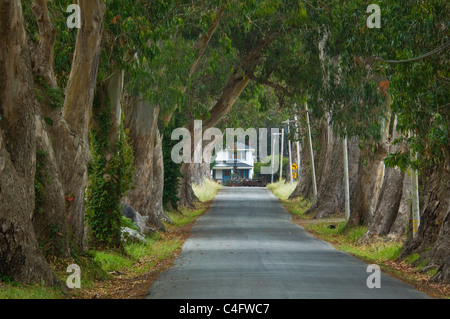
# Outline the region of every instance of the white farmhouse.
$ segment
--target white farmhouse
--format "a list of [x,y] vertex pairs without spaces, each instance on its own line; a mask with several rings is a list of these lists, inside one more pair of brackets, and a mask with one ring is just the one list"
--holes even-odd
[[[254,155],[255,149],[247,145],[240,143],[235,143],[234,149],[227,150],[225,149],[218,152],[215,160],[215,164],[212,169],[212,178],[220,182],[226,182],[232,179],[244,180],[248,180],[252,179],[254,170]],[[234,167],[237,171],[235,176],[234,174]]]

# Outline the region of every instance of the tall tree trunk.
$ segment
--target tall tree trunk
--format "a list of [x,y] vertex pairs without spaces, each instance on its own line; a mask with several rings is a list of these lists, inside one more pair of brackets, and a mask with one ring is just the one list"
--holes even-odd
[[0,212],[0,276],[11,276],[14,280],[29,283],[38,283],[43,282],[51,285],[60,283],[44,259],[38,246],[31,219],[34,208],[34,185],[36,158],[35,117],[36,104],[35,104],[30,52],[26,42],[26,37],[21,4],[20,0],[1,0],[0,5],[0,82],[0,200],[2,208]]
[[158,127],[159,107],[153,107],[146,101],[138,101],[125,110],[125,124],[129,131],[129,135],[134,151],[134,158],[136,171],[134,177],[134,189],[130,190],[129,195],[123,200],[132,206],[142,215],[151,217],[151,200],[154,180],[153,175],[154,172],[153,167],[155,144]]
[[376,208],[376,206],[384,174],[384,159],[388,153],[384,143],[378,143],[375,147],[374,153],[367,149],[368,148],[362,150],[358,166],[358,174],[356,184],[356,190],[351,199],[351,213],[347,226],[368,225]]
[[[376,209],[385,174],[385,169],[384,160],[389,152],[389,145],[388,141],[389,135],[390,121],[383,120],[381,124],[383,125],[383,132],[381,140],[374,145],[369,144],[362,147],[360,154],[357,180],[356,185],[356,191],[351,200],[351,213],[347,225],[348,227],[359,225],[369,225],[370,222]],[[386,96],[385,103],[386,109],[389,109],[391,101],[390,97]],[[394,120],[394,134],[396,134],[396,123]]]
[[65,209],[66,207],[65,198],[61,181],[61,175],[56,160],[54,148],[49,132],[47,130],[43,114],[38,110],[35,118],[36,128],[37,167],[41,167],[36,173],[36,178],[42,188],[37,193],[41,198],[37,200],[33,215],[33,225],[38,241],[43,247],[44,253],[50,255],[68,257],[70,250],[70,240],[68,226],[68,220]]
[[411,213],[411,179],[409,175],[405,173],[403,183],[402,196],[396,218],[389,231],[389,235],[391,235],[398,238],[404,235],[408,224],[408,220]]
[[54,150],[62,178],[62,183],[65,195],[73,200],[66,206],[75,243],[79,248],[84,249],[84,214],[85,192],[88,180],[87,171],[87,164],[90,160],[89,135],[89,126],[90,122],[98,69],[103,22],[103,18],[106,7],[102,0],[79,0],[81,12],[81,27],[77,33],[75,52],[67,88],[62,115],[52,127],[52,134],[53,144],[60,146]]
[[[385,171],[382,185],[373,217],[370,221],[368,229],[364,236],[361,238],[360,242],[367,242],[374,239],[379,236],[383,236],[389,234],[394,223],[397,219],[399,213],[404,214],[400,209],[402,204],[402,200],[410,202],[410,199],[403,196],[405,177],[405,173],[401,172],[399,168],[386,168]],[[406,151],[408,145],[402,144],[400,145],[391,145],[389,148],[389,153],[404,152]],[[396,129],[396,120],[394,120],[393,131],[391,139],[393,141],[397,139],[399,135]],[[397,223],[395,233],[401,233],[404,232],[400,229],[401,225]],[[407,205],[405,202],[403,205]]]
[[[343,212],[345,208],[344,175],[344,168],[342,152],[342,140],[336,135],[328,124],[324,122],[322,128],[321,150],[319,157],[317,174],[318,178],[318,193],[317,198],[314,203],[304,214],[314,214],[315,218],[323,218],[334,214]],[[349,158],[349,177],[350,185],[353,185],[356,178],[355,162],[358,157],[359,153],[358,141],[355,139],[351,139],[348,144],[349,148],[348,152]],[[352,197],[353,186],[350,190],[350,196]]]
[[133,104],[131,108],[126,111],[126,125],[130,131],[130,138],[133,142],[136,171],[134,181],[135,186],[124,200],[135,208],[141,214],[149,217],[149,222],[158,229],[166,230],[163,221],[172,222],[171,218],[164,212],[163,205],[164,179],[164,166],[162,145],[163,141],[162,136],[159,132],[158,128],[159,108],[152,106],[146,101],[140,101]]
[[203,158],[202,163],[194,163],[192,171],[191,182],[193,184],[199,185],[203,185],[205,179],[211,179],[211,174],[210,163],[212,158],[212,154],[214,150],[214,144],[209,141],[202,141],[203,153],[205,155],[207,154],[208,158]]
[[396,219],[402,197],[404,174],[399,168],[387,168],[385,174],[377,205],[369,224],[369,228],[363,237],[359,242],[366,242],[380,236],[388,234],[392,225]]
[[423,190],[421,205],[421,223],[416,236],[412,237],[412,222],[410,218],[408,229],[408,236],[402,250],[401,258],[413,253],[420,253],[420,257],[415,263],[417,264],[425,262],[425,267],[435,265],[438,270],[432,280],[450,282],[450,213],[450,167],[448,159],[439,165],[422,172],[420,184]]
[[116,151],[115,150],[115,145],[120,137],[120,129],[122,114],[122,101],[124,89],[124,70],[118,70],[113,73],[105,84],[104,83],[111,109],[110,116],[111,114],[110,130],[108,138],[110,146],[112,147],[112,152]]
[[[153,210],[156,215],[154,216],[148,208],[150,204],[146,196],[152,195],[146,187],[150,184],[150,190],[155,181],[151,175],[154,173],[153,169],[147,169],[154,166],[153,161],[154,160],[153,153],[156,133],[159,108],[154,109],[157,115],[148,121],[152,122],[145,126],[149,129],[146,133],[142,131],[146,127],[141,127],[140,131],[150,139],[148,141],[144,139],[140,143],[146,144],[150,142],[150,148],[148,149],[147,158],[148,162],[144,159],[136,160],[137,171],[136,174],[136,186],[134,190],[127,200],[134,202],[135,207],[143,213],[149,216],[157,228],[164,228],[162,221],[157,219],[160,214],[166,221],[171,219],[163,212],[162,205],[162,196],[161,199],[161,206]],[[211,24],[207,33],[201,36],[196,45],[197,53],[197,57],[189,69],[189,78],[194,74],[203,55],[218,26],[227,6],[224,5],[216,9],[216,15]],[[195,206],[192,201],[197,199],[191,187],[184,187],[187,185],[182,185],[179,190],[179,194],[181,194],[180,206],[185,206],[193,208]],[[183,164],[181,170],[187,177],[190,172],[189,164]],[[168,124],[176,108],[164,116],[164,122]],[[135,115],[128,118],[133,119],[128,122],[127,126],[132,130],[130,125],[138,120]],[[156,202],[159,203],[160,194],[164,190],[154,189],[158,194]],[[158,171],[158,175],[159,187],[165,178],[160,176]],[[189,183],[190,177],[181,179],[181,183]],[[144,153],[139,148],[135,148],[135,155]],[[186,87],[182,87],[181,90],[184,94]],[[136,114],[143,111],[141,109],[139,110]],[[156,158],[159,158],[159,154],[156,154]],[[156,166],[161,166],[157,162]],[[137,136],[136,133],[131,136]]]
[[345,214],[346,220],[348,220],[350,215],[350,188],[349,171],[348,150],[348,141],[347,136],[346,136],[343,141],[343,149],[344,179],[344,184],[345,192],[344,190],[345,198]]
[[157,129],[156,136],[156,143],[153,156],[153,183],[151,196],[150,209],[151,213],[150,215],[150,219],[153,224],[159,228],[165,229],[165,225],[161,222],[164,221],[171,223],[172,219],[164,212],[163,205],[164,179],[164,165],[162,145],[162,136]]
[[183,176],[180,179],[180,185],[178,193],[179,202],[178,203],[178,207],[186,207],[191,209],[195,209],[195,203],[199,201],[192,188],[193,172],[195,164],[193,163],[183,163],[181,167],[181,172]]

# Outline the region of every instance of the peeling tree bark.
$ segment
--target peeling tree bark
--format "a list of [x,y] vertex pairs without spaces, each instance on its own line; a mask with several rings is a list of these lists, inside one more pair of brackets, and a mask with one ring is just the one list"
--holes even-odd
[[153,184],[151,196],[150,212],[150,217],[151,223],[159,228],[165,229],[165,225],[161,223],[163,221],[171,223],[172,219],[164,212],[163,205],[164,177],[164,166],[162,144],[162,136],[157,129],[156,136],[156,143],[155,148],[153,154]]
[[153,186],[153,169],[154,153],[157,130],[157,122],[159,114],[159,108],[151,106],[147,101],[139,101],[132,104],[131,107],[125,110],[125,124],[129,131],[129,136],[133,146],[136,171],[134,177],[134,189],[130,190],[129,194],[124,200],[136,209],[141,215],[151,217],[151,201]]
[[407,173],[405,173],[404,176],[402,193],[402,197],[400,200],[400,204],[396,218],[394,222],[389,231],[389,235],[391,235],[395,238],[398,238],[404,235],[408,224],[408,220],[411,213],[411,179]]
[[[36,151],[46,155],[39,159],[45,176],[41,176],[42,181],[43,193],[42,203],[38,203],[38,207],[35,208],[32,220],[35,232],[39,243],[43,246],[46,253],[53,255],[67,257],[69,254],[69,235],[67,221],[67,217],[65,213],[65,200],[61,180],[61,175],[56,160],[54,148],[51,136],[44,119],[45,117],[54,118],[57,111],[41,103],[36,111]],[[57,89],[57,84],[54,73],[54,44],[56,40],[56,30],[51,22],[46,1],[42,0],[35,0],[32,6],[32,10],[39,28],[39,43],[37,47],[33,49],[31,57],[34,76],[41,77],[47,86]]]
[[26,42],[26,37],[21,2],[17,0],[1,0],[0,5],[0,79],[0,199],[2,208],[0,212],[0,276],[10,276],[13,280],[28,283],[38,283],[43,282],[50,285],[59,284],[59,281],[44,259],[39,249],[33,228],[31,219],[34,206],[34,180],[36,159],[35,116],[36,105],[35,101],[30,52]]
[[358,166],[358,174],[356,184],[356,190],[354,195],[351,199],[351,214],[347,226],[368,225],[376,208],[379,192],[381,188],[381,183],[383,179],[384,171],[384,165],[383,161],[387,154],[387,150],[385,147],[384,142],[376,145],[375,153],[371,154],[367,149],[362,150]]
[[54,46],[56,39],[56,30],[50,20],[47,4],[47,0],[35,0],[32,6],[32,10],[36,18],[39,30],[39,43],[32,60],[33,64],[33,71],[36,76],[41,76],[48,85],[53,88],[57,88],[57,83],[55,78],[53,65],[54,63]]
[[[345,208],[344,183],[344,175],[342,149],[342,140],[333,131],[325,121],[322,127],[321,151],[319,157],[317,174],[318,178],[318,193],[315,201],[305,214],[314,214],[314,218],[322,218],[331,216],[331,215],[343,212]],[[349,148],[348,152],[349,156],[349,177],[350,185],[354,185],[356,178],[357,171],[354,169],[359,153],[358,140],[352,139],[348,142]],[[353,197],[354,187],[349,188],[351,198]]]
[[70,241],[68,225],[65,209],[65,198],[61,181],[61,175],[56,160],[54,148],[49,132],[47,130],[43,114],[38,111],[35,117],[36,129],[36,148],[38,152],[44,152],[45,155],[40,159],[44,176],[40,176],[43,186],[42,202],[35,208],[33,216],[33,224],[36,235],[39,242],[49,247],[43,249],[49,249],[48,253],[55,256],[61,256],[68,257],[70,252]]
[[438,166],[433,167],[421,173],[420,187],[424,189],[422,196],[421,207],[421,223],[416,236],[412,237],[412,222],[410,217],[408,228],[408,236],[401,253],[400,257],[404,257],[413,253],[418,253],[421,257],[414,263],[417,265],[425,262],[424,267],[436,265],[437,272],[431,280],[450,283],[450,188],[450,166],[448,160],[446,160]]
[[[398,168],[386,168],[384,175],[383,182],[377,202],[377,205],[367,231],[360,241],[359,243],[368,242],[377,238],[377,237],[389,234],[399,214],[403,214],[409,200],[409,198],[405,198],[403,195],[405,179],[405,173]],[[407,145],[404,144],[400,145],[391,145],[388,153],[405,152]],[[394,120],[393,132],[391,140],[394,141],[399,137],[396,128],[396,120]],[[399,218],[395,231],[393,228],[393,233],[403,233]],[[402,203],[402,200],[407,201]],[[402,210],[399,209],[402,205]]]
[[87,164],[90,159],[89,134],[89,127],[98,70],[104,13],[106,8],[103,0],[79,0],[81,12],[81,27],[77,33],[75,52],[67,88],[62,115],[52,127],[52,137],[54,145],[59,145],[55,150],[57,162],[60,169],[65,197],[74,198],[66,208],[75,242],[79,248],[84,249],[84,214],[85,190],[88,182],[87,169]]

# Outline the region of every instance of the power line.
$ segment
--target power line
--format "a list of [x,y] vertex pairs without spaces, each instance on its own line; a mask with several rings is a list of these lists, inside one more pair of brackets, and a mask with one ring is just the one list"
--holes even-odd
[[450,47],[450,41],[447,42],[441,46],[429,52],[424,54],[417,57],[412,58],[404,60],[385,60],[380,58],[376,58],[377,60],[388,63],[403,63],[410,62],[422,59],[437,53]]

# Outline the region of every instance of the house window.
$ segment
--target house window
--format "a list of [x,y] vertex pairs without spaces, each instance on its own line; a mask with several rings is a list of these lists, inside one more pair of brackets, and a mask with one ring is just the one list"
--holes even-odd
[[230,176],[230,172],[232,171],[228,170],[224,170],[223,172],[224,176],[229,177]]

